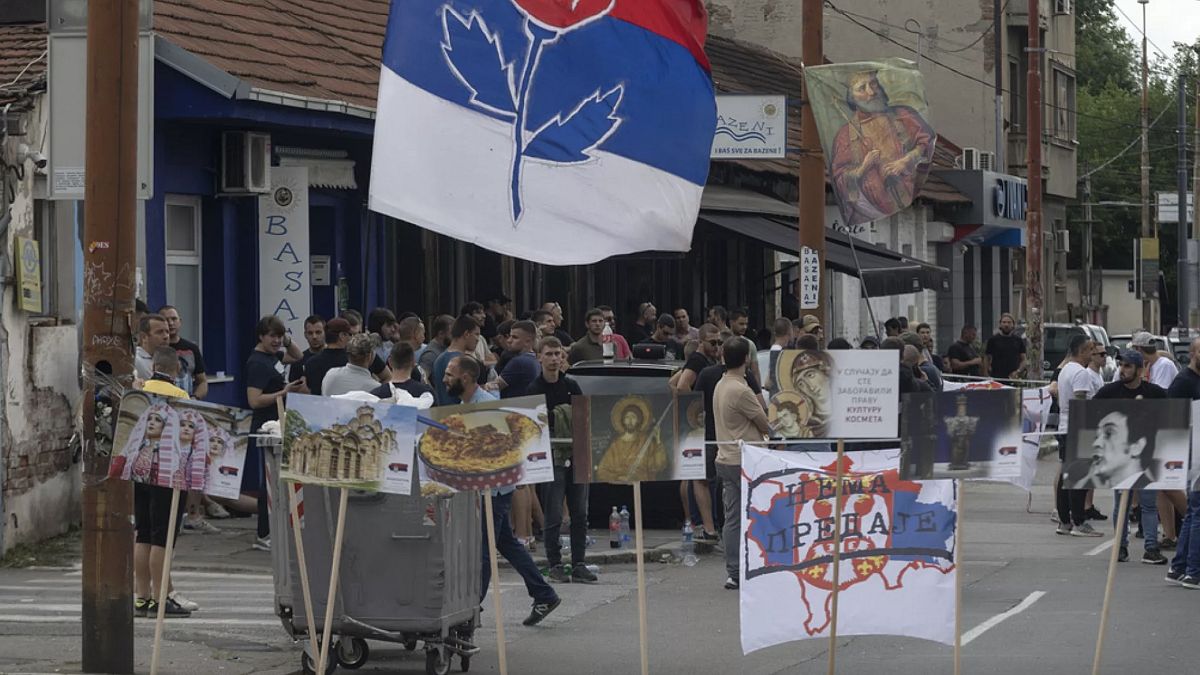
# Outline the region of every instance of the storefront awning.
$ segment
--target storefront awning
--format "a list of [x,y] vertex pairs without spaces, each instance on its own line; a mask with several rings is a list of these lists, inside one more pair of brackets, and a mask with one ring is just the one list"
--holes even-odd
[[[826,267],[860,279],[865,283],[868,295],[875,297],[912,293],[924,290],[942,291],[949,290],[949,270],[855,239],[851,242],[851,236],[826,228]],[[799,235],[796,226],[789,219],[759,214],[701,210],[699,220],[748,238],[754,239],[778,251],[795,255],[799,245]]]

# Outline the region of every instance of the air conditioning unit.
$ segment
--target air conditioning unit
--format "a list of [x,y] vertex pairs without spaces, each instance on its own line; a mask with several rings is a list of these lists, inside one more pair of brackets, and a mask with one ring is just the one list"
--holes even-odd
[[996,157],[994,152],[988,152],[969,147],[964,149],[959,159],[960,167],[966,170],[977,170],[996,171]]
[[271,138],[269,134],[252,132],[235,132],[222,132],[222,155],[221,192],[231,194],[249,194],[266,193],[270,191]]
[[1069,230],[1055,230],[1053,234],[1054,238],[1054,249],[1056,253],[1070,253],[1070,247]]

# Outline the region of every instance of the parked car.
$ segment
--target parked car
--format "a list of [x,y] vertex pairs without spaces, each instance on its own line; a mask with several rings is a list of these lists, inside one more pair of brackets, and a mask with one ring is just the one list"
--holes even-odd
[[1079,323],[1049,323],[1043,325],[1043,360],[1042,367],[1044,379],[1051,379],[1054,372],[1067,354],[1070,341],[1074,335],[1081,334],[1102,344],[1108,353],[1105,364],[1100,373],[1106,382],[1111,380],[1116,370],[1116,361],[1117,347],[1112,344],[1105,329],[1099,325]]
[[1194,329],[1190,329],[1187,335],[1183,335],[1178,328],[1172,328],[1167,337],[1169,345],[1169,350],[1173,355],[1181,367],[1187,367],[1190,361],[1190,345],[1192,340],[1200,336],[1200,330]]
[[[1132,338],[1131,334],[1110,335],[1111,343],[1119,350],[1124,350],[1129,349]],[[1170,346],[1168,338],[1163,336],[1152,336],[1153,342],[1159,351],[1170,351]]]

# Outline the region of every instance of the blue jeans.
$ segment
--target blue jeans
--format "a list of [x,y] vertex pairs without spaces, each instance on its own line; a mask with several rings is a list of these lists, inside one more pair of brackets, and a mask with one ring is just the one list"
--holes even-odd
[[548,562],[552,567],[562,564],[562,553],[560,545],[560,536],[563,513],[563,500],[565,495],[571,520],[570,525],[570,551],[572,565],[583,564],[585,559],[588,511],[588,485],[575,482],[573,468],[556,466],[554,470],[555,480],[547,485],[546,499],[543,503],[544,515],[544,543]]
[[[1143,488],[1138,490],[1139,505],[1141,512],[1140,522],[1144,537],[1144,548],[1146,552],[1156,552],[1160,550],[1160,543],[1158,537],[1159,519],[1157,507],[1157,491]],[[1119,519],[1119,507],[1122,491],[1114,490],[1114,510],[1113,514],[1114,526],[1121,527],[1121,541],[1120,546],[1124,547],[1128,546],[1128,523],[1126,518],[1124,522],[1116,523]]]
[[1176,553],[1171,563],[1171,570],[1193,576],[1200,576],[1200,491],[1189,492],[1187,513],[1180,528]]
[[[497,550],[512,566],[524,580],[527,590],[535,603],[548,604],[557,600],[558,596],[545,580],[526,549],[518,542],[511,528],[510,517],[512,502],[512,492],[493,497],[493,516]],[[482,523],[483,542],[482,559],[481,603],[486,595],[491,575],[491,568],[487,534],[487,524],[485,519]]]

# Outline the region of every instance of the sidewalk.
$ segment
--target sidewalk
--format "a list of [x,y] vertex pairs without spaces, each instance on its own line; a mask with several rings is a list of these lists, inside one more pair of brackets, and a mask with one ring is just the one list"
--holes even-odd
[[[171,568],[183,571],[216,571],[272,574],[271,553],[253,549],[256,533],[256,518],[250,517],[209,521],[222,532],[213,534],[197,534],[184,530],[178,538]],[[587,551],[587,563],[600,565],[629,564],[635,561],[635,552],[630,549],[610,549],[607,530],[590,530],[589,535],[596,541]],[[675,556],[680,544],[680,533],[674,530],[646,530],[644,534],[645,561],[662,563],[664,556]],[[531,554],[536,564],[544,568],[547,562],[542,542],[538,540]],[[501,558],[500,567],[508,567],[507,561]],[[701,545],[698,552],[707,552]]]

